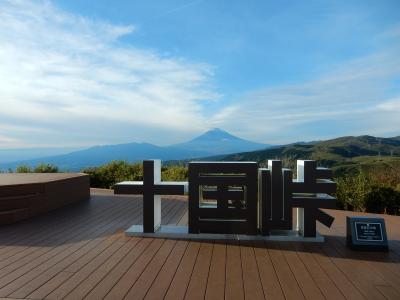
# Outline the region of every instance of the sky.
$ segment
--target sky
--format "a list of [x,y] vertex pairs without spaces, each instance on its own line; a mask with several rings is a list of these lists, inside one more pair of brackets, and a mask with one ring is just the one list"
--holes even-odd
[[0,149],[43,147],[85,147],[94,145],[133,142],[147,142],[164,145],[186,141],[212,128],[221,128],[235,135],[261,143],[275,144],[326,139],[348,135],[372,135],[386,137],[400,135],[400,0],[325,1],[209,0],[186,1],[158,0],[137,1],[129,0],[0,0]]

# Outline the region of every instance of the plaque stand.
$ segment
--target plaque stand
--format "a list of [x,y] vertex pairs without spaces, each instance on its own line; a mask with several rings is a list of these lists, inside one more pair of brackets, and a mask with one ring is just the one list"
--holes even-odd
[[347,229],[347,246],[353,250],[370,251],[389,251],[388,244],[387,235],[385,226],[385,222],[383,218],[371,217],[346,217]]

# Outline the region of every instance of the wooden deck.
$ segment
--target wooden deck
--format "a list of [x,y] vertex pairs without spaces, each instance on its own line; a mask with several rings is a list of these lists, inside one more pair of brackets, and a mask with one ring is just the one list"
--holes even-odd
[[[124,230],[131,225],[141,223],[141,197],[115,197],[108,191],[92,190],[92,197],[90,201],[75,204],[20,223],[0,227],[0,297],[16,299],[123,299],[264,299],[400,299],[400,217],[385,216],[391,248],[390,253],[363,253],[350,251],[345,246],[345,217],[348,212],[330,211],[336,218],[332,229],[318,228],[328,237],[325,244],[271,242],[265,243],[169,240],[146,238],[129,238],[124,235]],[[163,202],[163,224],[186,224],[187,204],[184,200],[170,199]]]

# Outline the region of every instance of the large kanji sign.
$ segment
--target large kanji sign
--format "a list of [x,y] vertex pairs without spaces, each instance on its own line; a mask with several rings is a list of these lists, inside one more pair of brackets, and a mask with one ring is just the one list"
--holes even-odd
[[[144,167],[144,181],[122,182],[116,185],[114,192],[118,194],[143,194],[143,232],[150,233],[157,231],[161,223],[161,212],[160,195],[183,195],[189,184],[189,203],[188,232],[192,234],[203,233],[262,235],[268,235],[277,231],[288,230],[295,230],[305,237],[316,237],[316,220],[329,227],[334,219],[320,208],[334,208],[336,199],[330,195],[336,191],[336,183],[332,181],[332,172],[325,168],[318,168],[316,162],[311,160],[298,160],[295,180],[292,171],[282,167],[282,162],[278,160],[268,160],[268,168],[258,168],[257,162],[189,162],[189,182],[163,182],[160,175],[161,165],[160,160],[147,160],[142,163]],[[296,211],[296,225],[293,224],[293,211]]]
[[189,233],[196,233],[204,232],[211,233],[228,233],[257,234],[257,198],[258,190],[257,185],[258,171],[258,167],[257,163],[251,162],[242,163],[228,162],[194,162],[189,164]]

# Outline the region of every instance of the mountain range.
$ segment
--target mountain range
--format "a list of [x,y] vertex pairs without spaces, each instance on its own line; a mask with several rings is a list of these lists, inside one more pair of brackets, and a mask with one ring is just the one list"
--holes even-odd
[[353,173],[360,169],[373,171],[379,169],[386,169],[395,166],[400,166],[400,136],[389,138],[382,138],[365,135],[361,136],[347,136],[323,141],[303,142],[273,147],[255,151],[216,156],[207,158],[208,160],[229,161],[256,161],[264,165],[268,159],[279,159],[284,160],[284,165],[295,170],[295,164],[297,159],[309,159],[316,160],[319,165],[332,168],[335,174],[338,175],[345,173]]
[[344,161],[351,158],[362,156],[400,156],[400,136],[389,138],[382,138],[365,135],[363,136],[348,136],[322,141],[304,142],[272,147],[265,149],[255,151],[238,153],[219,156],[217,158],[220,160],[247,161],[256,161],[260,162],[268,159],[275,158],[312,159],[324,162],[328,166],[338,161]]
[[219,128],[215,128],[187,142],[166,146],[159,146],[148,143],[129,143],[114,145],[95,146],[87,149],[71,152],[66,154],[40,157],[33,159],[27,159],[0,163],[0,169],[6,170],[10,168],[14,170],[17,166],[24,165],[33,167],[41,163],[50,163],[58,166],[60,170],[78,171],[86,167],[97,166],[107,163],[113,160],[125,160],[131,162],[140,161],[146,159],[158,158],[164,161],[169,160],[179,160],[204,157],[218,155],[256,150],[268,148],[270,145],[258,143],[239,138]]
[[0,170],[14,169],[19,165],[35,166],[42,162],[57,165],[61,171],[79,171],[86,167],[97,166],[108,163],[113,160],[125,160],[131,162],[135,162],[147,159],[158,158],[167,164],[184,163],[191,160],[239,161],[256,161],[263,164],[269,159],[283,159],[288,167],[294,168],[295,159],[313,159],[318,161],[320,165],[333,168],[340,171],[358,167],[363,164],[371,168],[384,165],[400,164],[400,136],[389,138],[382,138],[365,135],[361,136],[347,136],[323,141],[301,142],[279,146],[257,143],[242,139],[220,129],[215,128],[187,142],[166,146],[159,146],[147,143],[130,143],[114,145],[96,146],[87,149],[71,152],[66,154],[49,156],[40,158],[0,163]]

